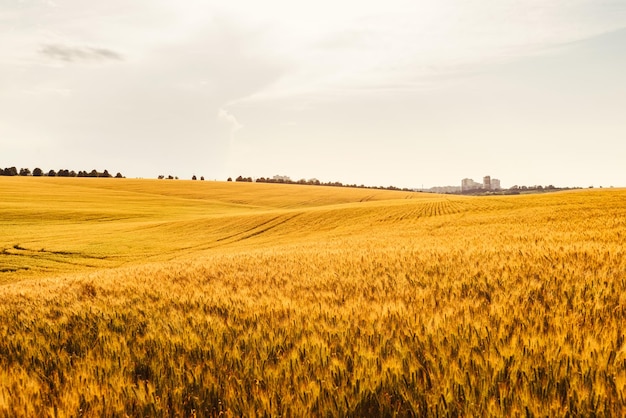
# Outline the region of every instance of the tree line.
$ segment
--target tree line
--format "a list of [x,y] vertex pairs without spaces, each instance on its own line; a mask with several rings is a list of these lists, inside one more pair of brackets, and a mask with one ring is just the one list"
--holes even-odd
[[[351,184],[344,184],[341,182],[321,182],[317,179],[301,179],[296,181],[286,178],[269,178],[261,177],[254,180],[250,177],[244,177],[240,175],[234,181],[237,182],[246,182],[269,183],[287,184],[310,185],[358,188],[386,190],[391,190],[406,191],[410,192],[415,190],[407,188],[400,188],[393,186],[389,186],[385,187],[381,186],[370,186]],[[227,181],[232,181],[234,180],[230,176]]]
[[[163,179],[174,180],[178,180],[179,178],[178,176],[174,176],[170,175],[166,176],[162,175],[159,175],[158,178],[159,180]],[[195,181],[196,180],[198,180],[198,177],[195,175],[193,175],[191,179]],[[205,180],[204,176],[202,176],[201,175],[200,180],[203,181]]]
[[0,176],[29,176],[40,177],[44,176],[51,177],[88,177],[113,178],[111,177],[120,178],[125,178],[119,171],[115,176],[111,175],[106,168],[102,173],[94,169],[90,171],[79,171],[77,172],[73,170],[61,169],[57,171],[53,170],[45,171],[39,168],[35,168],[32,172],[27,168],[22,168],[18,170],[16,167],[3,168],[5,169],[0,168]]

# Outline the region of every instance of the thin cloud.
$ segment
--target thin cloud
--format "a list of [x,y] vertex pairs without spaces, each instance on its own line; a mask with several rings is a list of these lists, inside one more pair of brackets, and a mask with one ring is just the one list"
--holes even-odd
[[243,127],[239,122],[235,116],[231,113],[227,111],[222,108],[220,108],[218,112],[218,120],[222,121],[228,128],[229,132],[229,138],[232,142],[235,133]]
[[59,61],[70,62],[90,61],[91,62],[114,61],[120,61],[124,60],[123,55],[110,49],[93,47],[74,47],[57,44],[46,44],[48,45],[43,45],[39,52],[43,55],[51,59]]

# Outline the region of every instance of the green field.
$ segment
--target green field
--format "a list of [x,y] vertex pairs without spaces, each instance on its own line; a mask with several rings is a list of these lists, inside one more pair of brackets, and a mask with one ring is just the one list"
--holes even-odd
[[626,257],[626,189],[584,190],[540,195],[467,197],[380,190],[273,184],[120,179],[0,177],[0,416],[521,416],[623,416],[626,412]]

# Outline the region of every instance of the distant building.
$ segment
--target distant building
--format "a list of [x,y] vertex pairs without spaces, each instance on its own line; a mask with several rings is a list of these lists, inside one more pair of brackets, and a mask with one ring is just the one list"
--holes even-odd
[[286,182],[286,183],[291,181],[290,177],[288,176],[279,175],[275,175],[274,177],[273,175],[273,180],[277,182]]
[[483,189],[487,190],[491,190],[492,189],[491,184],[491,177],[489,176],[484,176],[483,179]]
[[444,194],[449,193],[457,193],[462,191],[461,187],[457,186],[441,186],[437,187],[433,187],[427,190],[430,192],[435,193],[440,193]]
[[462,193],[467,191],[481,189],[483,185],[480,183],[474,181],[473,179],[466,178],[462,180],[461,189]]
[[482,183],[475,182],[473,179],[466,178],[462,180],[461,188],[461,192],[465,192],[475,190],[483,190],[487,191],[496,190],[500,190],[501,188],[500,179],[491,178],[490,176],[484,176]]

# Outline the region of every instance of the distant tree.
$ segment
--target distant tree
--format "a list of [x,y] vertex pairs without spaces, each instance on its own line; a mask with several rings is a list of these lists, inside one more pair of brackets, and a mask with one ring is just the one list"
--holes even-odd
[[203,181],[205,180],[204,176],[201,176],[200,180]]
[[65,169],[61,169],[57,172],[57,176],[60,177],[69,177],[69,170]]
[[50,177],[55,177],[57,175],[55,171],[54,170],[50,170],[47,175]]
[[19,174],[17,168],[15,167],[9,167],[11,168],[6,168],[4,171],[4,175],[7,176],[16,176]]
[[116,178],[123,178],[122,174],[119,172],[118,172],[115,177]]
[[196,175],[193,175],[192,178],[192,180],[197,180],[197,179]]
[[101,175],[98,176],[101,177],[110,178],[113,176],[108,172],[109,171],[105,169]]
[[69,177],[77,177],[77,173],[73,170],[69,172]]
[[39,168],[35,168],[32,175],[38,177],[43,175],[43,171]]
[[172,180],[175,178],[171,175],[168,175],[167,179]]
[[31,173],[29,169],[27,168],[21,168],[19,172],[19,175],[22,176],[29,176]]
[[97,170],[93,169],[88,175],[88,177],[98,177],[98,173]]
[[164,175],[160,175],[159,174],[158,179],[164,179],[165,178]]
[[244,181],[244,179],[240,174],[235,180],[236,182],[240,182]]
[[80,172],[79,170],[77,177],[87,177],[88,175],[86,171],[82,170]]
[[231,177],[228,177],[227,182],[232,182],[233,181]]

